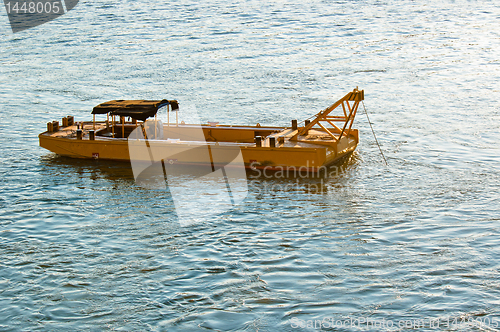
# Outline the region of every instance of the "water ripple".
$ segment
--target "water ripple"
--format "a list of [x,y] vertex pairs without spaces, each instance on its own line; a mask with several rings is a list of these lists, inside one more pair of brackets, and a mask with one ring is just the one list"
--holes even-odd
[[[0,199],[0,329],[7,331],[29,330],[290,331],[294,321],[368,318],[379,320],[439,319],[450,322],[465,319],[498,319],[500,255],[498,205],[499,179],[499,63],[498,4],[482,1],[480,10],[463,1],[426,4],[376,1],[250,2],[179,2],[158,4],[141,1],[110,4],[100,0],[82,3],[57,20],[13,35],[5,26],[0,38],[0,96],[1,132]],[[187,228],[180,227],[170,193],[143,189],[135,184],[129,164],[59,158],[38,147],[37,134],[44,130],[47,122],[72,113],[78,120],[87,119],[90,108],[106,100],[176,98],[187,112],[195,106],[203,120],[225,123],[288,125],[291,119],[308,118],[356,86],[365,89],[365,103],[390,166],[385,168],[363,112],[356,119],[362,137],[357,151],[342,171],[320,179],[252,178],[247,199],[232,210]],[[448,330],[476,330],[480,327],[460,325]]]

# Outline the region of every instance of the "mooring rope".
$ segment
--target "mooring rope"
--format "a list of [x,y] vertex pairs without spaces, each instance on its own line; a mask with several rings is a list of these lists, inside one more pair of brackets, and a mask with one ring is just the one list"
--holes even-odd
[[371,122],[368,115],[366,108],[363,101],[362,100],[363,107],[369,124],[372,132],[375,139],[375,141],[383,158],[386,165],[388,166],[388,163],[385,157],[380,145],[378,141],[375,133]]

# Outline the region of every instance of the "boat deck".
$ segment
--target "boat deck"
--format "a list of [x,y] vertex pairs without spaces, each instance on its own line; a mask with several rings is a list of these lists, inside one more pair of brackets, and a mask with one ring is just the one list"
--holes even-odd
[[[270,138],[275,138],[275,147],[287,147],[318,148],[318,145],[327,145],[337,142],[325,132],[318,130],[310,130],[308,135],[298,137],[296,141],[288,139],[298,132],[290,128],[276,127],[239,126],[205,125],[183,124],[176,126],[177,125],[163,125],[166,134],[163,140],[170,143],[209,144],[218,144],[250,147],[257,145],[254,141],[255,136],[262,136],[262,147],[270,147]],[[89,140],[89,130],[95,130],[95,140],[109,140],[126,139],[126,137],[120,137],[122,132],[122,125],[115,125],[115,130],[114,137],[111,131],[111,127],[107,127],[105,123],[97,122],[95,124],[86,122],[64,127],[55,132],[46,132],[45,135],[60,138],[76,139],[78,126],[82,127],[82,140]],[[205,141],[198,139],[195,140],[182,138],[175,131],[180,131],[199,130],[200,128],[204,131]],[[238,140],[239,139],[230,140],[232,135],[225,135],[224,132],[228,133],[236,131],[245,138]],[[123,126],[127,130],[124,130],[125,136],[138,126],[128,123]],[[212,137],[213,132],[217,132],[223,139],[219,140]],[[169,136],[173,129],[175,135]]]

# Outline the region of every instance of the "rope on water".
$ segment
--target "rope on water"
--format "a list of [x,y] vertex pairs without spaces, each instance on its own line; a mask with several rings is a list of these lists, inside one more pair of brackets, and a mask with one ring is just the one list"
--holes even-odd
[[388,167],[388,163],[385,157],[380,145],[378,141],[375,133],[371,122],[365,106],[363,101],[362,100],[363,107],[369,124],[377,145],[385,163]]

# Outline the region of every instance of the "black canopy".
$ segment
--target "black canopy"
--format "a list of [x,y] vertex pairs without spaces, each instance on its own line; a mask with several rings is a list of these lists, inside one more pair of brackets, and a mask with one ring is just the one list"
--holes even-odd
[[147,118],[155,116],[159,108],[170,104],[173,111],[177,111],[179,109],[177,100],[165,100],[115,100],[106,102],[98,105],[93,108],[92,114],[107,114],[130,117],[137,120],[145,121]]

